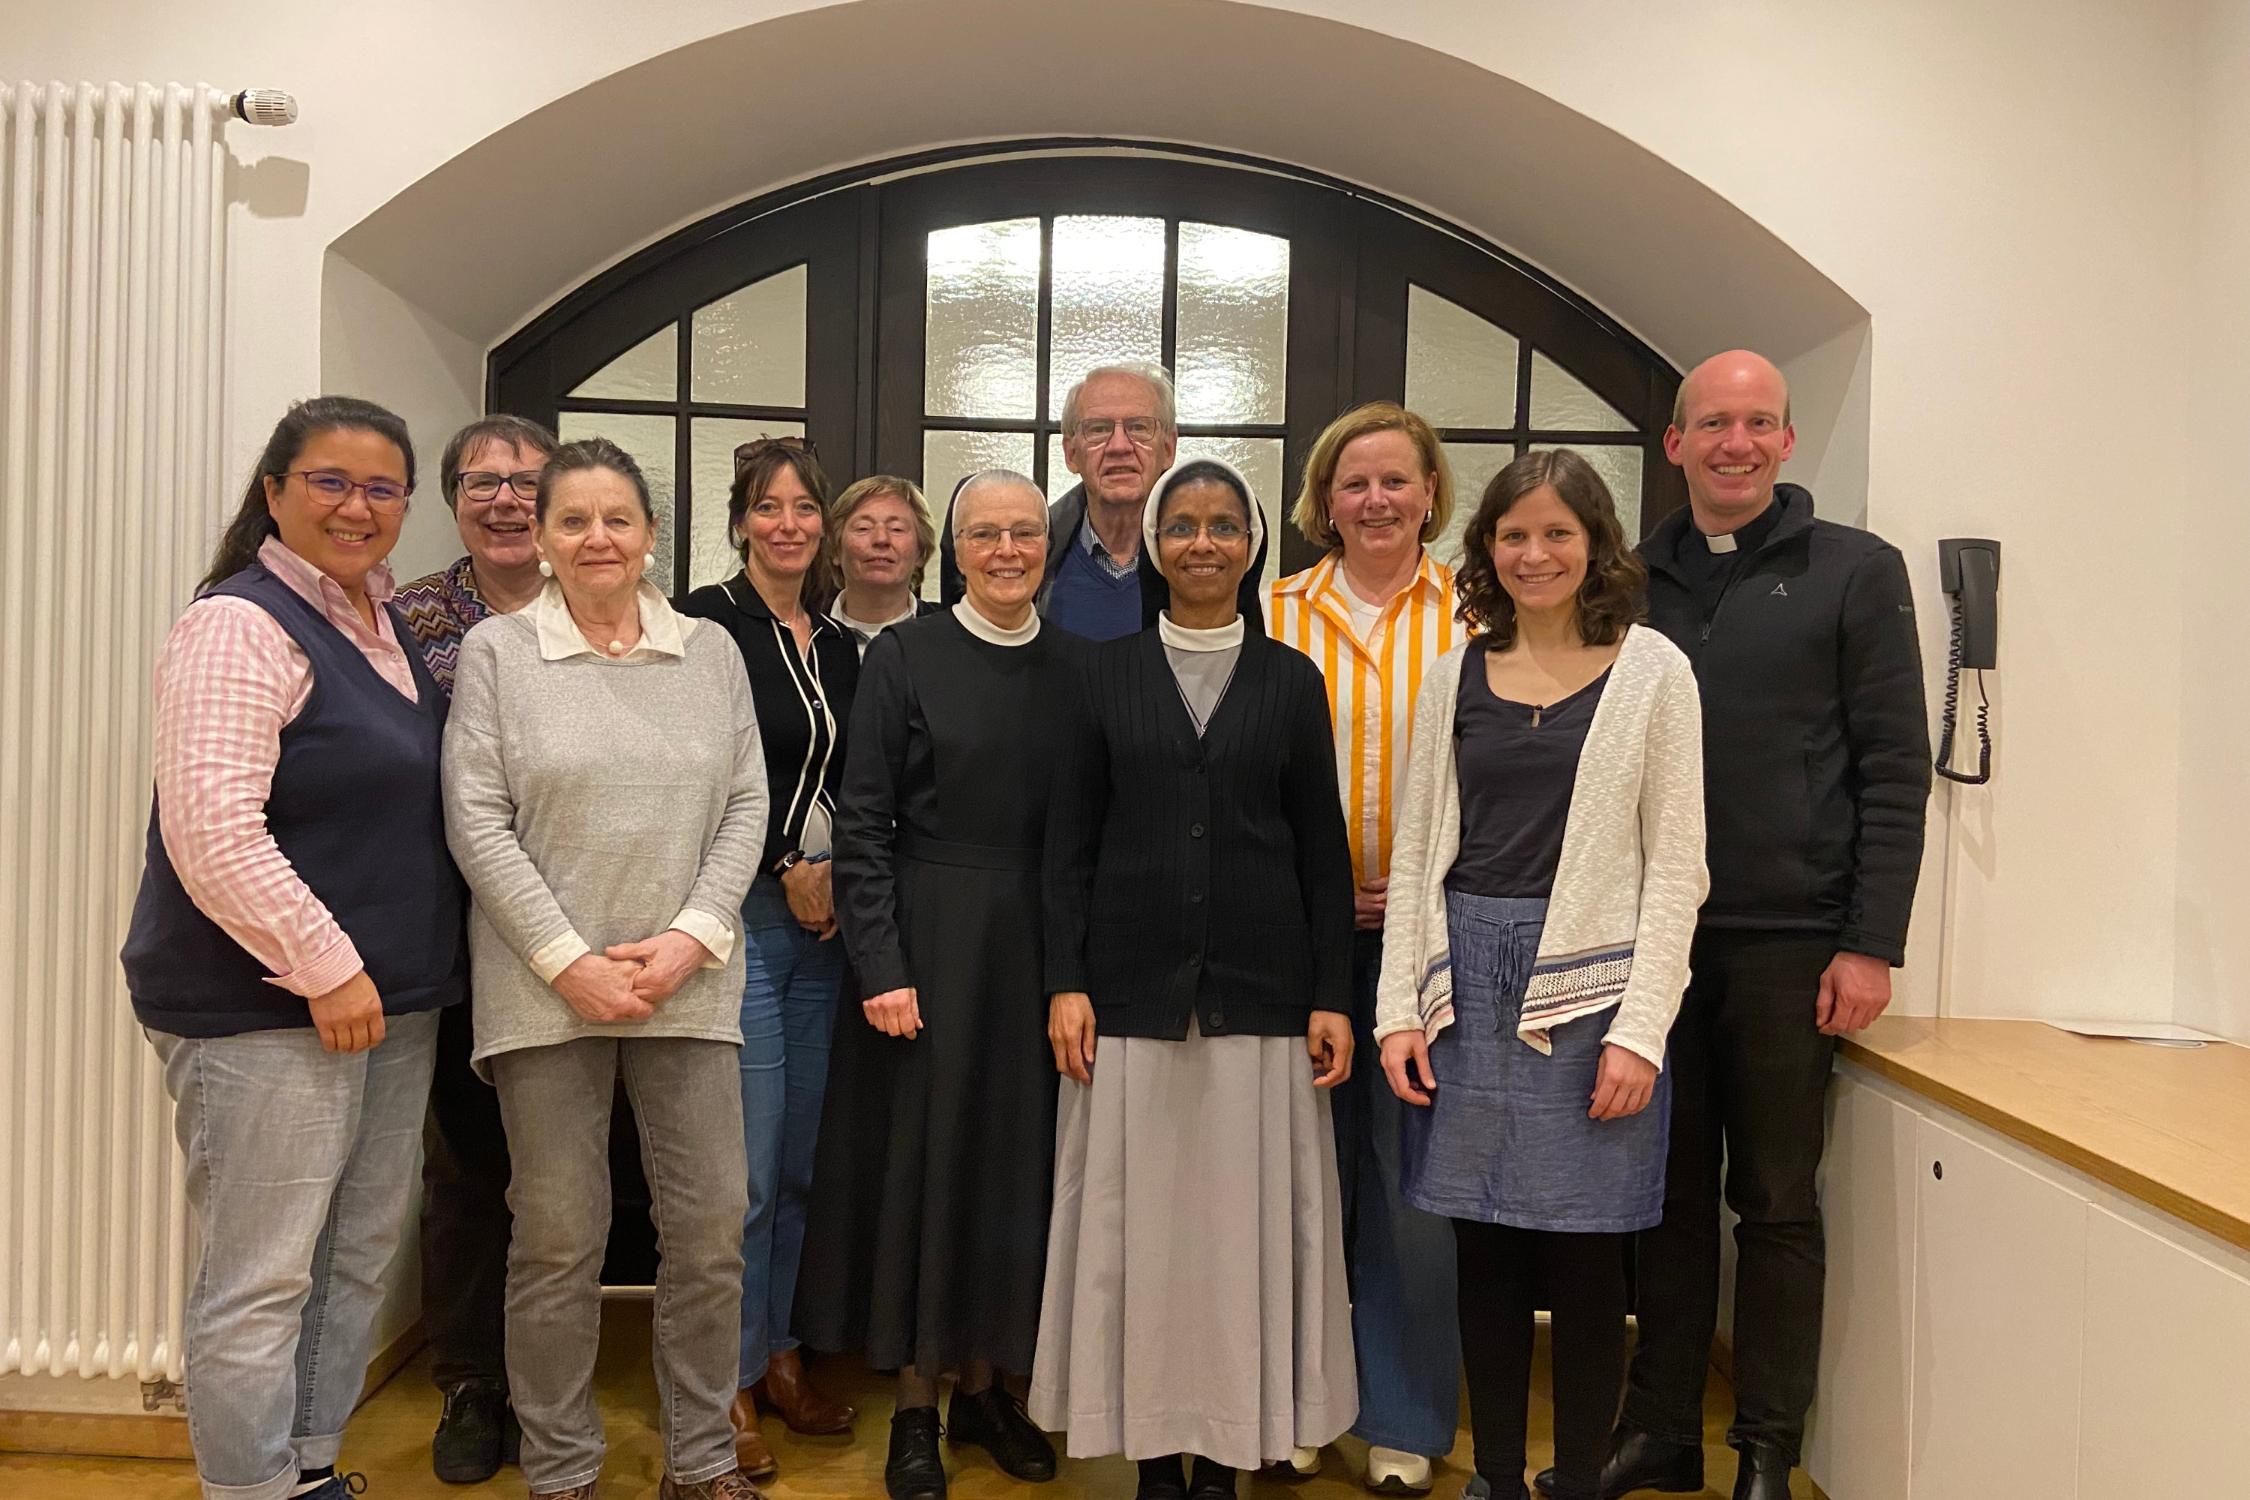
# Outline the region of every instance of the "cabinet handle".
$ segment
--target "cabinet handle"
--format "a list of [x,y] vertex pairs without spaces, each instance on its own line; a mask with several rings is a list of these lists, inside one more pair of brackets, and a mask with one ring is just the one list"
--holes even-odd
[[1942,1161],[1933,1159],[1932,1168],[1933,1177],[1938,1180],[1942,1180],[1944,1174]]

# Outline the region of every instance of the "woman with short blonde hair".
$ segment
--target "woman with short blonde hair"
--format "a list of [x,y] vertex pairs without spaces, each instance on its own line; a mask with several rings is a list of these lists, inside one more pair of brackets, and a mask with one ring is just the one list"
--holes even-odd
[[928,564],[938,555],[938,534],[924,495],[913,481],[894,475],[872,475],[854,482],[835,500],[827,561],[837,592],[829,607],[830,617],[856,637],[862,656],[877,633],[890,625],[938,610],[940,605],[920,597]]
[[[1332,421],[1314,445],[1292,516],[1300,531],[1330,550],[1320,563],[1273,586],[1267,615],[1274,638],[1309,655],[1325,677],[1341,796],[1348,825],[1355,889],[1352,1000],[1355,1044],[1372,1055],[1376,976],[1380,961],[1390,854],[1416,689],[1429,666],[1464,637],[1451,609],[1455,575],[1429,549],[1453,513],[1452,479],[1441,446],[1428,421],[1395,403],[1374,401]],[[1401,1106],[1367,1068],[1337,1088],[1334,1107],[1359,1374],[1360,1408],[1353,1432],[1369,1443],[1368,1485],[1416,1494],[1431,1487],[1432,1460],[1453,1446],[1460,1357],[1454,1307],[1454,1250],[1445,1220],[1408,1208],[1400,1201],[1397,1147]]]

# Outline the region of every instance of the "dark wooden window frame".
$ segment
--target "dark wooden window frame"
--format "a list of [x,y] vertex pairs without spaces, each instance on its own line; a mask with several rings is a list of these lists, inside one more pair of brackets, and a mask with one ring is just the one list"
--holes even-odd
[[[587,281],[499,345],[488,360],[486,406],[554,424],[566,410],[661,415],[675,418],[675,577],[685,579],[693,508],[715,499],[692,494],[691,418],[799,421],[797,410],[694,400],[690,387],[695,309],[798,263],[808,267],[806,405],[801,418],[835,481],[880,471],[920,477],[925,429],[1029,432],[1038,479],[1060,414],[1049,409],[1049,245],[1058,213],[1160,217],[1167,225],[1163,360],[1176,355],[1176,251],[1180,221],[1220,224],[1280,236],[1291,243],[1285,422],[1186,426],[1183,433],[1279,438],[1292,486],[1322,426],[1354,402],[1404,394],[1408,287],[1414,284],[1504,328],[1520,341],[1516,412],[1508,427],[1440,429],[1447,440],[1513,444],[1519,455],[1533,442],[1630,443],[1643,448],[1642,531],[1685,503],[1684,486],[1660,446],[1679,375],[1662,357],[1575,294],[1496,247],[1395,201],[1304,170],[1208,150],[1075,138],[937,151],[849,170],[743,202],[665,238]],[[939,227],[1036,216],[1042,220],[1037,415],[1013,422],[924,417],[923,394],[927,234]],[[668,323],[679,325],[678,388],[669,402],[576,399],[563,394]],[[1531,355],[1536,347],[1634,423],[1637,433],[1533,430],[1529,416]],[[1284,571],[1308,565],[1317,554],[1292,528],[1284,528]],[[1112,154],[1127,143],[1162,156]]]

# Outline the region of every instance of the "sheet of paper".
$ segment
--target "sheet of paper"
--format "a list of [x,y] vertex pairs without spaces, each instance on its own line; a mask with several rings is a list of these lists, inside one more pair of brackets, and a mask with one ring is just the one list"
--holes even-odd
[[2125,1039],[2161,1045],[2194,1047],[2228,1040],[2194,1028],[2162,1022],[2083,1020],[2051,1020],[2047,1024],[2062,1030],[2086,1037]]

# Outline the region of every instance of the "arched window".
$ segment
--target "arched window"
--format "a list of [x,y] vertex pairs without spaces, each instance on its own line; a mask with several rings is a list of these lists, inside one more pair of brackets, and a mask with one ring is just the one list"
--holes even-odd
[[1057,496],[1070,486],[1058,434],[1065,392],[1091,364],[1122,358],[1159,360],[1177,373],[1182,456],[1223,455],[1248,474],[1282,541],[1268,568],[1291,572],[1317,553],[1283,524],[1310,443],[1330,418],[1360,400],[1402,399],[1438,426],[1457,476],[1461,513],[1440,551],[1457,554],[1459,528],[1488,478],[1518,452],[1563,443],[1582,449],[1609,481],[1629,531],[1638,534],[1685,500],[1660,441],[1679,377],[1661,358],[1573,295],[1494,249],[1349,187],[1270,165],[1081,144],[1002,160],[895,163],[736,206],[650,247],[575,291],[492,354],[488,404],[552,422],[566,438],[603,433],[643,462],[672,536],[674,590],[726,577],[739,565],[727,537],[726,499],[735,445],[757,435],[807,435],[835,482],[885,471],[919,479],[939,507],[957,478],[982,466],[1019,467]]

